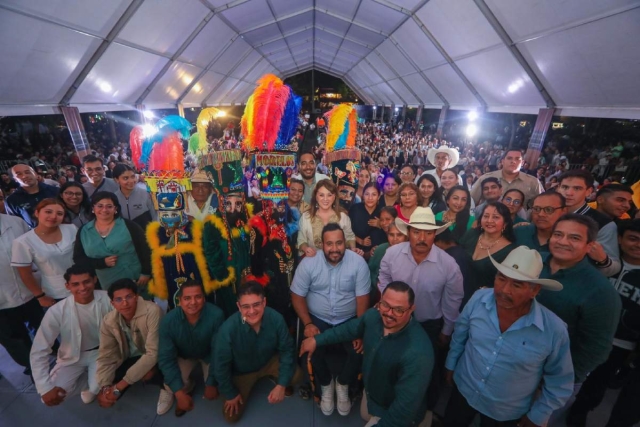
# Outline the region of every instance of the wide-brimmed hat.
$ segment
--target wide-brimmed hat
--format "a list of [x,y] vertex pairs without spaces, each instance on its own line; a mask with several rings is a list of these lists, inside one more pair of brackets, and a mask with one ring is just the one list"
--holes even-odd
[[555,291],[559,291],[563,289],[562,283],[549,279],[538,279],[543,268],[543,263],[541,255],[537,251],[524,246],[520,246],[510,252],[501,264],[497,262],[489,255],[490,260],[499,272],[512,279],[541,285],[545,289]]
[[204,171],[197,169],[195,170],[194,170],[190,178],[191,182],[194,183],[211,183],[211,182]]
[[459,161],[459,154],[458,150],[448,147],[441,147],[436,149],[432,148],[428,150],[427,157],[430,163],[434,166],[436,165],[435,160],[435,156],[439,153],[443,153],[448,154],[451,160],[448,168],[451,168],[457,165]]
[[439,221],[436,221],[435,216],[430,208],[417,207],[411,216],[409,222],[406,222],[399,218],[394,219],[396,226],[403,234],[407,235],[409,226],[421,230],[436,230],[436,234],[443,232],[450,224],[445,224]]

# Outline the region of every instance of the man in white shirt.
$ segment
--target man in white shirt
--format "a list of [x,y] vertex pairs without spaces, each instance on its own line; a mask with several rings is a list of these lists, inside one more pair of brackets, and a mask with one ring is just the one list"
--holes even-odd
[[12,242],[29,230],[26,222],[15,216],[0,214],[0,274],[3,279],[0,285],[0,345],[4,347],[9,355],[17,364],[25,368],[24,374],[31,374],[29,356],[32,344],[30,336],[24,323],[28,323],[31,329],[38,329],[42,320],[44,313],[38,301],[23,283],[16,269],[11,267],[11,258]]
[[[444,146],[436,149],[430,148],[427,153],[427,158],[430,164],[435,165],[434,169],[427,170],[421,175],[429,174],[434,176],[439,186],[441,186],[440,177],[445,170],[452,168],[458,164],[459,160],[459,152],[455,149]],[[458,185],[463,185],[462,178],[458,175]],[[415,179],[416,185],[420,176]]]
[[192,189],[188,194],[188,201],[185,212],[189,217],[200,221],[204,221],[206,217],[216,212],[218,205],[218,200],[214,195],[213,186],[211,182],[203,171],[195,170],[191,177]]
[[298,163],[298,170],[299,174],[292,177],[303,180],[305,184],[303,199],[305,203],[310,204],[313,191],[317,182],[323,179],[327,179],[330,178],[326,175],[316,172],[316,163],[314,154],[310,152],[301,153]]
[[[50,308],[46,313],[34,340],[31,352],[32,373],[36,388],[46,406],[56,406],[63,402],[66,397],[80,390],[83,403],[92,403],[100,389],[96,379],[96,373],[100,334],[100,328],[103,318],[112,308],[107,291],[95,291],[96,275],[88,266],[76,264],[69,268],[64,276],[67,288],[71,295]],[[56,363],[53,369],[49,372],[49,355],[57,338],[61,341]]]

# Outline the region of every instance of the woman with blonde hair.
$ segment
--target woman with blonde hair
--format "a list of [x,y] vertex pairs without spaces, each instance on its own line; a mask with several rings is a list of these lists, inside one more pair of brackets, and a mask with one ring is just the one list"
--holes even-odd
[[306,256],[315,256],[318,249],[322,248],[322,228],[329,223],[338,223],[344,231],[347,247],[359,254],[363,256],[363,251],[356,248],[356,237],[352,229],[349,216],[340,209],[339,204],[337,187],[330,179],[323,179],[317,183],[311,198],[311,202],[309,210],[302,215],[298,234],[297,247]]

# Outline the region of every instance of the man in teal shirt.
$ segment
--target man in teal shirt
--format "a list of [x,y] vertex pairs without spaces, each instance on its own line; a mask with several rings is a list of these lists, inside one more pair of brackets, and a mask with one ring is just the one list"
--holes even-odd
[[259,379],[269,376],[275,378],[277,383],[270,393],[267,399],[270,404],[280,403],[285,397],[293,394],[293,388],[289,385],[302,381],[302,371],[296,364],[294,343],[283,317],[276,311],[266,306],[266,300],[263,287],[254,280],[240,286],[237,291],[239,311],[228,318],[221,327],[216,340],[215,359],[215,374],[221,392],[225,400],[223,408],[225,419],[233,424],[240,419],[244,411],[248,397],[253,387]]
[[[554,225],[549,243],[551,255],[546,259],[540,278],[558,280],[564,287],[558,292],[540,291],[537,300],[553,312],[567,324],[570,341],[570,346],[575,375],[574,395],[578,392],[587,375],[608,359],[621,313],[621,299],[617,292],[604,275],[590,264],[587,255],[594,245],[598,234],[598,225],[594,220],[584,215],[574,214],[564,214]],[[550,421],[558,419],[572,401],[568,405],[554,413]]]
[[193,409],[193,400],[190,394],[194,387],[194,383],[188,378],[197,364],[201,364],[206,383],[204,397],[210,401],[218,396],[217,383],[214,376],[214,348],[216,335],[224,320],[224,315],[221,309],[205,301],[205,292],[202,284],[192,281],[188,281],[182,285],[178,293],[179,306],[167,314],[160,323],[159,336],[158,364],[165,380],[165,388],[169,391],[173,392],[177,401],[175,415],[180,416]]
[[403,282],[396,281],[388,284],[375,308],[369,309],[364,315],[304,340],[299,355],[309,352],[309,358],[318,346],[324,346],[357,339],[363,339],[364,355],[362,370],[365,388],[361,408],[361,414],[369,426],[388,427],[392,426],[401,427],[417,425],[423,421],[427,410],[426,392],[431,376],[434,358],[432,345],[426,333],[420,325],[413,317],[415,295],[410,286]]
[[532,201],[531,216],[531,220],[532,224],[514,227],[514,231],[516,238],[516,244],[520,246],[524,245],[543,254],[549,253],[549,241],[553,227],[561,216],[567,213],[566,202],[564,196],[556,192],[547,192],[539,195]]

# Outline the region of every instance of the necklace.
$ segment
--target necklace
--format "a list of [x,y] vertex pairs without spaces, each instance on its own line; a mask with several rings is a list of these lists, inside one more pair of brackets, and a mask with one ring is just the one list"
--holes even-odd
[[496,243],[502,239],[502,235],[499,236],[495,241],[491,243],[487,246],[485,246],[481,243],[484,241],[484,232],[480,237],[478,241],[477,246],[482,250],[490,250]]
[[451,212],[452,211],[447,210],[443,215],[443,218],[444,222],[449,223],[455,223],[456,221],[456,214]]
[[107,226],[106,230],[100,230],[98,227],[97,223],[95,224],[95,228],[102,239],[103,237],[103,239],[107,237],[112,229],[114,224],[114,222],[112,222]]

